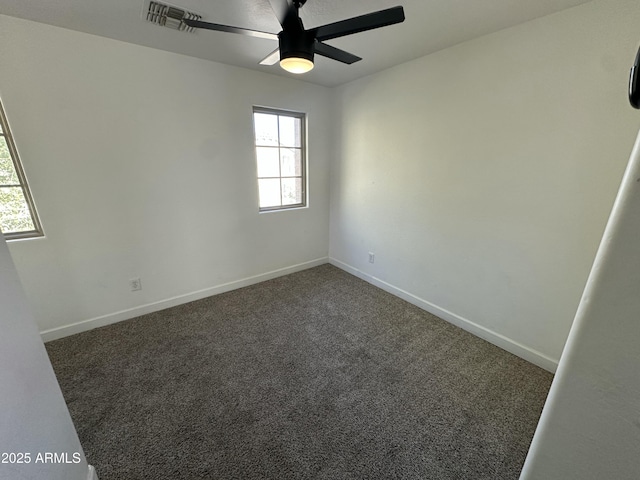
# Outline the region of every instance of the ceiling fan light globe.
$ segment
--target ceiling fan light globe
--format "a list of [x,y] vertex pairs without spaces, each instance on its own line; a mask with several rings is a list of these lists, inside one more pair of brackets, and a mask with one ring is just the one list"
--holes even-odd
[[280,60],[280,66],[285,70],[291,73],[297,74],[301,74],[306,73],[313,69],[314,63],[310,60],[305,58],[295,57],[287,57]]

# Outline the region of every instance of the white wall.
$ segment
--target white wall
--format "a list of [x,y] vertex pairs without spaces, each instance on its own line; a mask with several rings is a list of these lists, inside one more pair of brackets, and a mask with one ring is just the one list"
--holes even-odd
[[[599,0],[451,48],[333,90],[297,81],[258,73],[0,15],[0,91],[47,235],[44,239],[10,243],[10,248],[44,338],[53,338],[323,262],[329,249],[332,261],[552,371],[559,358],[639,123],[626,104],[626,75],[637,46],[638,8],[633,0]],[[306,111],[309,115],[310,209],[258,215],[250,114],[252,104]],[[129,293],[128,279],[141,276],[143,292]],[[331,230],[329,243],[329,166],[332,155]],[[366,262],[369,250],[376,254],[376,264]]]
[[[333,262],[456,323],[552,371],[564,345],[640,121],[629,107],[625,95],[628,75],[639,41],[640,10],[635,0],[593,2],[477,39],[340,87],[337,91],[337,151],[332,173],[330,253]],[[369,250],[376,255],[374,264],[367,263]]]
[[[88,476],[88,467],[74,427],[29,307],[4,238],[0,235],[0,326],[2,330],[0,337],[0,435],[0,451],[1,455],[13,453],[20,454],[23,462],[27,462],[25,454],[30,454],[28,463],[11,463],[14,457],[0,458],[0,480],[87,480]],[[55,453],[67,463],[45,463],[41,461],[46,453]]]
[[[46,234],[44,239],[10,243],[10,248],[40,328],[48,339],[253,282],[327,259],[328,247],[330,124],[330,91],[326,88],[0,15],[0,93]],[[309,209],[258,215],[252,119],[253,104],[307,112],[309,130]],[[140,276],[144,290],[131,294],[127,280]],[[92,319],[88,324],[57,328]]]
[[638,374],[640,327],[639,317],[640,307],[640,242],[640,133],[625,176],[608,223],[555,378],[527,459],[521,478],[525,480],[544,480],[637,479],[640,466],[640,378]]

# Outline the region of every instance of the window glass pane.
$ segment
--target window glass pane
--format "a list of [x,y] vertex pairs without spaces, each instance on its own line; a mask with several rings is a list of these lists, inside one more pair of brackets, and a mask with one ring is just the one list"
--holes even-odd
[[301,140],[300,136],[301,128],[301,119],[299,118],[287,116],[279,116],[280,134],[280,146],[299,147],[301,146]]
[[17,185],[20,183],[15,170],[8,148],[5,137],[0,135],[0,185]]
[[42,236],[42,230],[35,211],[31,211],[30,207],[33,203],[15,147],[12,140],[3,107],[0,101],[0,230],[8,240],[19,238]]
[[254,113],[254,123],[256,144],[261,146],[266,145],[278,146],[278,117],[274,115],[259,113]]
[[258,177],[279,177],[280,175],[278,148],[270,147],[257,147],[256,149],[258,172]]
[[280,148],[281,166],[281,174],[283,177],[294,176],[302,176],[301,167],[301,150],[292,148]]
[[280,206],[281,204],[280,183],[280,179],[259,179],[259,200],[261,208]]
[[306,182],[305,176],[304,125],[305,114],[254,107],[253,119],[254,123],[259,195],[259,205],[261,210],[268,210],[302,206],[306,204],[304,189]]
[[21,187],[0,187],[0,230],[5,234],[9,233],[36,230],[31,217],[28,205],[26,201]]
[[300,178],[282,178],[282,204],[287,205],[302,204],[302,182]]

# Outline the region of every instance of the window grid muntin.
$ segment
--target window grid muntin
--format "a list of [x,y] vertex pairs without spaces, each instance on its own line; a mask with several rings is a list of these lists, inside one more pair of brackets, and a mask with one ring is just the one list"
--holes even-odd
[[22,165],[19,158],[4,109],[0,99],[0,136],[4,138],[9,152],[14,169],[20,183],[15,185],[9,184],[1,184],[0,187],[13,188],[20,187],[34,227],[33,230],[3,233],[2,234],[7,241],[27,238],[31,238],[44,236],[42,228],[26,178]]
[[[304,113],[261,107],[253,107],[254,123],[254,150],[256,153],[256,169],[258,169],[258,160],[257,147],[278,149],[278,177],[263,177],[257,176],[258,184],[258,194],[260,199],[260,180],[279,180],[280,200],[280,205],[261,207],[259,201],[259,211],[262,212],[291,209],[306,207],[307,201],[306,192],[306,116]],[[259,144],[256,134],[255,114],[264,114],[276,116],[277,132],[277,145]],[[300,121],[300,146],[285,146],[281,145],[280,125],[280,117],[291,117]],[[292,176],[282,176],[282,149],[292,149],[300,151],[300,175]],[[300,179],[301,192],[301,201],[293,204],[285,204],[283,200],[283,179]]]

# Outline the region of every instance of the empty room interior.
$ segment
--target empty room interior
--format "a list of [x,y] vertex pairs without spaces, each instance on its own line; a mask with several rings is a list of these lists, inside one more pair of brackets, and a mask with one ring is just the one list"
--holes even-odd
[[[0,242],[0,479],[94,480],[125,479],[633,479],[640,469],[639,309],[640,233],[635,196],[640,174],[632,167],[640,116],[628,103],[629,72],[640,46],[640,5],[634,0],[450,1],[225,0],[61,2],[0,0],[0,101],[2,106],[0,220],[6,241]],[[300,38],[310,39],[311,58],[288,57]],[[292,74],[286,60],[298,60],[309,72]],[[372,26],[334,33],[358,22]]]

